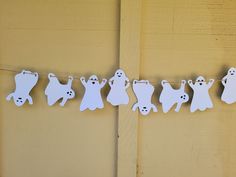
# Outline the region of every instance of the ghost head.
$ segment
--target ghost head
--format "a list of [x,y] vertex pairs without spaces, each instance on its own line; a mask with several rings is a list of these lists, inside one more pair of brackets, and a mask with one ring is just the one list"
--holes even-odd
[[198,86],[202,86],[206,85],[206,82],[204,77],[200,76],[196,79],[195,85]]
[[74,90],[71,89],[66,92],[68,98],[70,99],[74,98],[75,94]]
[[88,85],[91,86],[99,86],[99,81],[97,76],[96,75],[92,75],[92,77],[91,75],[87,82]]
[[139,109],[142,115],[148,115],[151,109],[152,108],[148,105],[149,106],[141,106],[140,104]]
[[120,69],[116,71],[115,76],[117,78],[125,78],[126,77],[124,71]]
[[182,103],[186,103],[189,99],[189,98],[188,94],[185,94],[184,92],[184,94],[180,96],[181,101]]
[[236,76],[236,68],[230,68],[228,71],[228,76]]
[[25,97],[16,97],[18,98],[14,98],[14,102],[17,106],[21,106],[25,103],[26,99]]

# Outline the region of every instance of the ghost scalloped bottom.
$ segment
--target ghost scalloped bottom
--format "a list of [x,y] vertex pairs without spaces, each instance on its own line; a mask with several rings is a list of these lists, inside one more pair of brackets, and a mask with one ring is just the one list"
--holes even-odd
[[206,82],[204,77],[200,76],[196,79],[195,83],[191,80],[188,81],[189,86],[193,89],[193,97],[190,109],[191,112],[195,112],[197,110],[203,111],[207,109],[208,108],[213,108],[213,104],[210,97],[209,92],[209,90],[212,86],[214,82],[214,79],[210,79],[210,80],[208,83]]
[[92,111],[98,108],[98,109],[102,109],[104,106],[103,101],[101,95],[101,90],[105,85],[107,81],[106,79],[103,79],[101,83],[100,84],[98,78],[96,75],[92,75],[86,82],[85,77],[82,77],[80,78],[81,82],[85,88],[85,93],[82,100],[80,107],[80,111],[83,111],[87,109],[92,110]]

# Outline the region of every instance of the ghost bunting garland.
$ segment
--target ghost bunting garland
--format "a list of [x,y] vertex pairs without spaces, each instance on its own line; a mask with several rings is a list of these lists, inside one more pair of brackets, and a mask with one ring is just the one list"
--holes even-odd
[[161,83],[163,89],[160,96],[159,100],[162,105],[163,112],[166,113],[176,104],[177,104],[176,109],[175,107],[175,112],[179,112],[180,109],[182,104],[187,102],[189,99],[189,98],[188,94],[184,91],[185,89],[186,81],[184,80],[181,81],[181,87],[178,89],[173,89],[169,82],[165,80],[164,79]]
[[113,105],[114,106],[116,106],[124,104],[128,104],[129,100],[129,97],[126,91],[130,84],[129,85],[129,80],[126,76],[123,70],[120,69],[116,71],[114,76],[111,78],[110,78],[109,82],[108,82],[111,88],[109,93],[107,97],[107,101]]
[[153,112],[157,112],[157,109],[155,105],[153,103],[152,105],[151,99],[154,92],[154,88],[150,83],[148,80],[143,80],[137,81],[139,80],[134,80],[133,83],[133,90],[136,96],[137,100],[137,102],[133,105],[132,110],[134,111],[138,108],[141,114],[144,115],[148,115],[152,108]]
[[17,74],[15,77],[15,87],[16,85],[15,91],[10,94],[6,97],[6,100],[10,101],[12,97],[13,99],[15,104],[19,107],[23,105],[28,99],[29,104],[33,104],[33,100],[31,96],[29,94],[30,92],[36,84],[38,80],[39,77],[37,72],[33,72],[24,70],[22,70],[22,72]]
[[45,90],[45,94],[47,97],[47,101],[49,106],[51,106],[55,104],[58,100],[62,98],[62,100],[60,104],[60,106],[64,106],[68,99],[71,99],[75,97],[75,93],[73,89],[72,91],[72,85],[73,77],[71,76],[68,77],[68,81],[67,84],[61,84],[55,74],[51,73],[49,73],[48,76],[49,82]]
[[233,67],[229,69],[227,75],[221,80],[223,81],[221,81],[224,87],[223,94],[222,92],[221,100],[228,104],[231,104],[236,102],[236,68],[233,68]]
[[[15,105],[19,107],[25,104],[27,100],[29,104],[33,104],[33,100],[30,94],[31,91],[38,81],[39,77],[39,73],[23,70],[21,72],[15,75],[15,90],[5,98],[9,101],[13,98]],[[72,88],[73,78],[78,79],[78,77],[69,76],[66,84],[61,84],[55,74],[49,72],[48,76],[49,82],[44,92],[46,96],[48,105],[51,106],[60,100],[60,106],[64,106],[67,101],[75,97],[75,92]],[[80,105],[80,111],[84,111],[85,109],[93,110],[105,108],[101,94],[101,90],[106,84],[108,80],[104,79],[100,82],[96,75],[91,75],[87,81],[83,76],[80,80],[85,89],[85,92]],[[161,80],[162,90],[158,101],[162,104],[163,113],[168,113],[175,105],[174,112],[179,112],[183,103],[189,102],[189,96],[185,91],[186,81],[182,80],[179,89],[174,89],[169,81],[165,80]],[[190,112],[194,112],[198,110],[203,111],[207,109],[213,108],[213,104],[209,94],[209,90],[214,83],[214,79],[210,79],[208,83],[203,76],[198,76],[194,83],[192,80],[188,80],[188,85],[193,91],[193,97],[191,101]],[[129,98],[127,91],[130,85],[129,79],[122,69],[118,69],[108,82],[110,89],[106,98],[107,102],[114,106],[125,105],[129,104]],[[157,112],[157,107],[152,102],[152,96],[154,92],[154,86],[147,80],[133,80],[132,85],[133,91],[138,101],[132,105],[132,110],[135,112],[137,108],[142,115],[148,115],[153,109],[153,112]],[[228,104],[236,103],[236,68],[231,67],[226,74],[220,81],[224,87],[221,97],[222,101]],[[0,68],[1,71],[17,72],[17,71],[8,69]]]
[[93,75],[89,77],[89,78],[86,83],[85,77],[82,77],[80,78],[81,82],[85,88],[85,92],[80,106],[80,111],[83,111],[87,109],[92,110],[92,111],[98,108],[98,109],[102,109],[104,106],[104,104],[101,95],[101,90],[105,85],[107,81],[106,79],[103,79],[101,83],[99,83],[98,77],[95,75]]
[[189,87],[190,86],[193,90],[193,98],[191,104],[190,110],[191,112],[195,112],[197,110],[203,111],[207,109],[208,108],[213,108],[213,104],[210,97],[209,92],[209,90],[212,86],[214,82],[214,79],[210,79],[210,80],[207,84],[204,77],[200,76],[196,79],[195,84],[194,85],[192,80],[188,80]]

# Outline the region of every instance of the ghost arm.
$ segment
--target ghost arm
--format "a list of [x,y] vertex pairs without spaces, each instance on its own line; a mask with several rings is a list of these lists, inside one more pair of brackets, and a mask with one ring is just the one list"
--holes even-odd
[[194,89],[194,85],[192,81],[193,80],[188,80],[188,83],[191,88]]
[[175,107],[175,112],[179,112],[180,109],[182,105],[182,102],[178,102],[176,108]]
[[221,82],[225,87],[227,80],[227,76],[225,76],[221,81]]
[[181,82],[181,85],[180,89],[183,90],[184,90],[186,83],[185,79],[184,81],[183,79]]
[[114,77],[113,77],[111,78],[110,78],[108,83],[111,88],[113,85]]
[[211,88],[214,82],[214,79],[210,79],[210,80],[207,85],[208,89]]
[[103,79],[100,85],[100,88],[103,88],[105,85],[107,81],[107,79]]
[[157,112],[158,111],[155,105],[151,104],[151,108],[153,109],[153,112]]
[[64,97],[63,96],[62,103],[61,101],[60,106],[64,106],[67,101],[68,98]]
[[162,79],[161,84],[163,88],[165,84],[169,82],[167,80],[163,80]]
[[32,98],[29,94],[26,99],[28,100],[29,104],[31,104],[32,106],[33,102]]
[[6,97],[7,102],[8,101],[10,101],[13,96],[14,98],[14,93],[12,93],[10,94]]
[[130,83],[128,79],[124,80],[126,81],[125,89],[127,89],[130,85]]
[[86,83],[87,84],[85,80],[85,77],[81,77],[80,80],[83,86],[86,87]]
[[72,85],[73,77],[71,76],[70,77],[69,75],[67,84],[70,88]]
[[136,110],[138,107],[138,103],[135,103],[132,108],[132,111],[136,111]]

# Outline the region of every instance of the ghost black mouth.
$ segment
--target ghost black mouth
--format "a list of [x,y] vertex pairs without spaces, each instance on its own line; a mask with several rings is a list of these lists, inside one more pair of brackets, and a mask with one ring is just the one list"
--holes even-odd
[[95,84],[94,80],[92,83],[93,84]]
[[121,75],[118,75],[118,77],[121,77]]
[[198,83],[201,85],[202,85],[202,83]]
[[234,73],[231,73],[231,75],[234,75]]

